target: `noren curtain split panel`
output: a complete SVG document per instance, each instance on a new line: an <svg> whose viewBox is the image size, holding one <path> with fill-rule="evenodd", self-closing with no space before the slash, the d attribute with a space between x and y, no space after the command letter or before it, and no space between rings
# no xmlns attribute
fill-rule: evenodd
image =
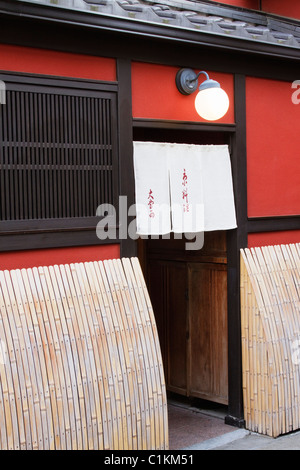
<svg viewBox="0 0 300 470"><path fill-rule="evenodd" d="M142 235L163 235L171 232L178 233L197 233L205 231L224 230L237 228L233 189L230 157L227 145L200 145L150 142L134 142L134 158L137 234Z"/></svg>

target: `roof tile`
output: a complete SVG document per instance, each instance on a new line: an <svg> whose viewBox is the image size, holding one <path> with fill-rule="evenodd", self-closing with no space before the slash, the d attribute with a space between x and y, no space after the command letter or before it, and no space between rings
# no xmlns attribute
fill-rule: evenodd
<svg viewBox="0 0 300 470"><path fill-rule="evenodd" d="M151 23L156 22L188 29L193 29L199 31L208 31L221 35L230 35L234 37L300 48L300 22L296 20L290 20L247 9L211 3L199 0L166 0L162 1L150 0L55 0L55 4L52 0L26 0L35 3L47 4L54 7L61 6L72 9L83 10L114 16L122 16L130 19L147 21ZM16 0L20 2L25 0Z"/></svg>

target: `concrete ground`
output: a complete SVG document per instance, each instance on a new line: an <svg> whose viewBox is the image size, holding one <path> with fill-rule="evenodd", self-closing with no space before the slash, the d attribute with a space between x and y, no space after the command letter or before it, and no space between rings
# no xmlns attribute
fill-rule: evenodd
<svg viewBox="0 0 300 470"><path fill-rule="evenodd" d="M241 429L205 441L188 447L186 450L229 450L300 450L300 431L282 436L275 439L270 437L261 435L244 430Z"/></svg>
<svg viewBox="0 0 300 470"><path fill-rule="evenodd" d="M237 428L224 424L225 413L225 409L217 406L215 407L211 406L205 409L191 406L187 403L175 400L168 400L169 432L169 446L170 450L177 450L189 447L193 445L197 445L209 439L231 432Z"/></svg>
<svg viewBox="0 0 300 470"><path fill-rule="evenodd" d="M174 400L168 400L169 426L169 446L170 450L187 450L191 451L204 450L300 450L300 430L296 432L274 438L253 433L245 429L239 429L228 425L223 422L226 414L226 407L211 404L203 407L196 406Z"/></svg>

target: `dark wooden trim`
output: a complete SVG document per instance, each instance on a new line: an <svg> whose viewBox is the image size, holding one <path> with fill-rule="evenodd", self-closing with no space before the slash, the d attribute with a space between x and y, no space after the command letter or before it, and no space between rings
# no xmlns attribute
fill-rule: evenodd
<svg viewBox="0 0 300 470"><path fill-rule="evenodd" d="M18 72L4 71L0 69L0 79L9 83L15 83L19 86L31 85L47 87L51 87L52 92L56 88L64 88L77 89L91 90L99 92L118 92L118 83L115 81L108 81L76 78L42 74L37 74Z"/></svg>
<svg viewBox="0 0 300 470"><path fill-rule="evenodd" d="M127 197L127 211L135 202L135 190L133 160L133 152L132 109L131 78L131 60L117 59L117 75L119 83L118 105L119 129L119 182L120 188L119 195ZM128 217L126 226L120 226L121 257L128 257L136 256L137 252L137 246L136 242L128 237L128 226L132 221L134 217Z"/></svg>
<svg viewBox="0 0 300 470"><path fill-rule="evenodd" d="M133 118L133 128L141 128L164 129L174 129L187 130L200 131L223 132L234 133L236 128L235 124L227 124L209 123L189 121L167 120L155 119Z"/></svg>
<svg viewBox="0 0 300 470"><path fill-rule="evenodd" d="M60 248L82 246L98 246L119 243L118 239L114 241L109 239L103 240L99 240L96 235L96 227L91 230L65 231L48 232L38 233L40 232L12 235L2 235L0 239L0 252L20 251L37 249Z"/></svg>
<svg viewBox="0 0 300 470"><path fill-rule="evenodd" d="M72 231L95 230L97 224L101 219L103 217L76 217L70 218L46 219L34 219L22 220L0 221L0 241L2 236L10 233L10 234L42 232L51 232ZM110 226L112 229L115 222L112 216ZM108 217L105 217L105 222L108 221Z"/></svg>
<svg viewBox="0 0 300 470"><path fill-rule="evenodd" d="M242 74L235 74L234 79L235 98L234 102L235 110L236 132L232 138L232 147L233 151L232 160L232 166L235 200L238 222L239 239L240 243L239 248L245 247L247 228L247 210L248 206L247 197L247 156L246 121L246 77Z"/></svg>
<svg viewBox="0 0 300 470"><path fill-rule="evenodd" d="M240 426L243 421L242 369L241 344L240 305L240 248L247 247L247 166L246 143L246 123L245 76L238 74L234 78L235 94L235 109L236 133L232 136L231 151L233 182L234 188L237 222L238 228L227 232L228 293L228 344L230 345L228 355L228 376L229 396L228 415L226 418L226 422Z"/></svg>
<svg viewBox="0 0 300 470"><path fill-rule="evenodd" d="M300 230L300 215L295 215L291 216L283 216L265 217L249 218L247 222L247 229L248 233L265 232L269 232L291 230Z"/></svg>
<svg viewBox="0 0 300 470"><path fill-rule="evenodd" d="M238 418L234 416L230 415L227 415L225 418L225 423L231 426L237 427L240 428L244 428L245 426L245 421L243 417L242 418Z"/></svg>

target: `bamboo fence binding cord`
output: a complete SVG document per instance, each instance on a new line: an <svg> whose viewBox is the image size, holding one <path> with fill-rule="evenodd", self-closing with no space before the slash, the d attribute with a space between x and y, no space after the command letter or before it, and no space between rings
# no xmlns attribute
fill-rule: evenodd
<svg viewBox="0 0 300 470"><path fill-rule="evenodd" d="M161 354L153 311L141 269L137 258L123 259L7 271L0 271L0 449L38 449L161 450L168 449L168 429L166 393Z"/></svg>
<svg viewBox="0 0 300 470"><path fill-rule="evenodd" d="M274 437L296 430L300 429L300 244L292 244L241 250L241 321L242 343L242 361L244 412L246 427L250 430Z"/></svg>

